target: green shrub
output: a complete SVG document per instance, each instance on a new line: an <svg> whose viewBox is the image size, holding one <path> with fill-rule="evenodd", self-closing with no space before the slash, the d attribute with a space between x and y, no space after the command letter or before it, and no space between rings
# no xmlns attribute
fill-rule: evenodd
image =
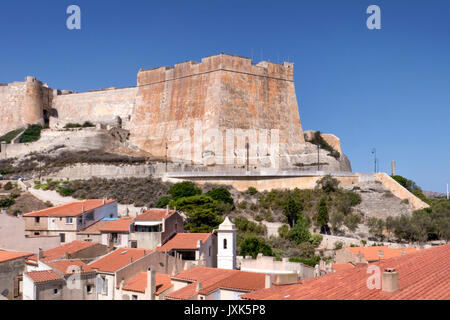
<svg viewBox="0 0 450 320"><path fill-rule="evenodd" d="M201 189L197 187L194 183L189 181L179 183L175 184L170 187L168 193L173 197L171 198L175 201L181 198L186 197L191 197L199 195L202 193Z"/></svg>
<svg viewBox="0 0 450 320"><path fill-rule="evenodd" d="M251 238L247 238L241 243L240 248L240 254L243 256L251 256L255 259L259 253L261 253L265 256L273 256L273 253L271 247L262 240L258 238L254 237L249 237Z"/></svg>
<svg viewBox="0 0 450 320"><path fill-rule="evenodd" d="M246 210L247 208L247 202L245 201L241 201L240 203L239 201L238 208L242 210Z"/></svg>
<svg viewBox="0 0 450 320"><path fill-rule="evenodd" d="M82 127L82 125L77 123L69 123L64 126L65 129L80 128Z"/></svg>
<svg viewBox="0 0 450 320"><path fill-rule="evenodd" d="M328 209L327 203L325 198L321 198L321 199L319 203L318 213L316 217L316 225L320 227L324 227L327 226L329 220Z"/></svg>
<svg viewBox="0 0 450 320"><path fill-rule="evenodd" d="M331 219L330 221L333 232L339 232L342 225L344 221L345 217L345 215L341 212L336 212L331 215Z"/></svg>
<svg viewBox="0 0 450 320"><path fill-rule="evenodd" d="M234 203L234 201L232 197L230 192L225 188L223 187L218 187L220 188L215 188L207 192L206 195L212 198L212 199L233 205Z"/></svg>
<svg viewBox="0 0 450 320"><path fill-rule="evenodd" d="M335 251L336 250L342 249L343 245L343 243L339 241L337 242L335 242L334 247Z"/></svg>
<svg viewBox="0 0 450 320"><path fill-rule="evenodd" d="M156 203L156 207L159 208L163 208L167 207L167 204L168 206L171 200L171 198L166 196L162 196L164 197L159 198L157 202Z"/></svg>
<svg viewBox="0 0 450 320"><path fill-rule="evenodd" d="M29 126L25 131L21 138L20 142L23 143L27 143L34 142L39 140L41 135L41 132L43 128L41 125L37 125L36 124Z"/></svg>
<svg viewBox="0 0 450 320"><path fill-rule="evenodd" d="M87 127L94 127L96 126L92 123L88 121L85 121L82 126L82 127L86 128Z"/></svg>
<svg viewBox="0 0 450 320"><path fill-rule="evenodd" d="M289 226L287 224L283 224L280 228L279 226L278 233L281 238L288 239L289 235Z"/></svg>
<svg viewBox="0 0 450 320"><path fill-rule="evenodd" d="M205 195L195 195L197 196L179 198L178 200L171 202L171 207L175 207L187 214L188 219L185 228L187 231L197 233L209 233L219 225L223 220L220 216L217 207L217 201Z"/></svg>
<svg viewBox="0 0 450 320"><path fill-rule="evenodd" d="M313 258L308 258L294 257L290 257L289 260L291 262L303 263L304 264L313 267L315 267L315 265L319 264L320 260L320 256L316 256Z"/></svg>
<svg viewBox="0 0 450 320"><path fill-rule="evenodd" d="M266 227L262 224L258 224L252 221L250 221L244 217L238 217L234 219L234 223L237 229L242 232L245 233L251 233L259 235L265 235L267 231L266 232Z"/></svg>
<svg viewBox="0 0 450 320"><path fill-rule="evenodd" d="M257 194L258 192L258 190L257 189L253 187L249 187L246 192L247 194L252 195L252 196Z"/></svg>
<svg viewBox="0 0 450 320"><path fill-rule="evenodd" d="M7 182L4 186L4 190L12 190L13 188L13 184L11 182Z"/></svg>
<svg viewBox="0 0 450 320"><path fill-rule="evenodd" d="M0 208L7 208L11 206L15 203L15 200L12 198L7 198L3 199L0 199Z"/></svg>
<svg viewBox="0 0 450 320"><path fill-rule="evenodd" d="M3 141L4 141L8 144L10 144L13 139L17 137L17 135L23 131L25 129L21 128L20 129L14 130L9 132L2 136L0 136L0 142Z"/></svg>
<svg viewBox="0 0 450 320"><path fill-rule="evenodd" d="M339 184L340 183L337 179L333 178L330 174L328 174L324 176L324 177L317 181L317 187L320 188L327 193L334 192L338 190Z"/></svg>
<svg viewBox="0 0 450 320"><path fill-rule="evenodd" d="M309 241L314 247L315 248L319 247L319 246L323 239L323 235L319 234L312 234L310 237Z"/></svg>
<svg viewBox="0 0 450 320"><path fill-rule="evenodd" d="M344 219L344 225L352 232L354 232L358 226L361 220L360 216L355 214L356 215L347 215Z"/></svg>
<svg viewBox="0 0 450 320"><path fill-rule="evenodd" d="M71 196L76 191L70 188L60 188L59 191L60 195L61 195L65 197Z"/></svg>
<svg viewBox="0 0 450 320"><path fill-rule="evenodd" d="M309 241L311 237L308 226L304 218L299 218L296 223L290 230L288 234L288 238L295 243L298 244Z"/></svg>

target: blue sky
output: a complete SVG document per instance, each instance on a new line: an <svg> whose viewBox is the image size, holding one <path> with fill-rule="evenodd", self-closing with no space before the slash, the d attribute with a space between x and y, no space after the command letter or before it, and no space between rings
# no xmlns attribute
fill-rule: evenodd
<svg viewBox="0 0 450 320"><path fill-rule="evenodd" d="M344 151L351 160L354 171L373 172L372 148L376 147L381 171L390 173L390 160L397 160L397 173L416 181L423 189L444 192L446 183L450 181L450 18L450 1L446 0L369 0L250 1L146 1L52 0L30 1L0 1L0 82L22 81L26 75L32 75L56 88L82 91L113 86L122 87L135 85L138 68L149 68L192 60L200 61L202 57L222 52L251 57L257 62L267 60L275 62L290 61L295 63L295 82L300 113L303 128L332 133L340 137ZM66 8L72 4L80 5L82 12L82 29L75 31L66 29ZM380 5L382 30L370 30L366 27L367 7L373 4Z"/></svg>

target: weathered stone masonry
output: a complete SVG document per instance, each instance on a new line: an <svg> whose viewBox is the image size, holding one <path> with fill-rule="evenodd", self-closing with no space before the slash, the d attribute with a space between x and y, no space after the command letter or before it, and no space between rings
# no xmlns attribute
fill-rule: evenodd
<svg viewBox="0 0 450 320"><path fill-rule="evenodd" d="M293 63L278 64L267 62L261 62L254 65L250 59L231 55L221 54L201 59L201 63L190 61L178 64L173 67L163 67L150 70L139 70L137 87L118 89L110 89L80 93L54 90L31 77L27 77L25 82L17 82L0 86L0 101L1 121L0 134L34 123L43 123L48 120L52 129L62 128L67 123L82 123L86 121L105 124L120 124L125 129L130 130L130 140L134 145L158 158L165 158L167 142L169 156L175 154L181 142L174 142L171 136L176 129L184 129L188 133L184 135L191 138L191 143L201 147L202 151L223 154L223 163L231 164L228 159L244 154L243 141L250 143L251 156L277 156L286 157L304 149L304 139L300 121L293 79ZM275 151L257 150L257 145L275 143L280 147ZM227 129L242 135L244 140L238 142L234 136L228 142ZM222 150L211 150L212 139L222 139ZM217 130L220 136L216 138L201 139L210 130ZM194 134L194 126L200 124L200 141ZM248 129L257 132L255 140L251 140ZM201 162L191 149L193 155L189 160ZM279 130L279 137L272 136L272 129Z"/></svg>

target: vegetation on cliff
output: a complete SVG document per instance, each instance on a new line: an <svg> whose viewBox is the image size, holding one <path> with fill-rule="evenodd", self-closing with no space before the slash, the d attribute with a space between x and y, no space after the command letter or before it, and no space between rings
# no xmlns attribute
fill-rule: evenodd
<svg viewBox="0 0 450 320"><path fill-rule="evenodd" d="M25 128L19 128L21 129L14 130L9 132L2 136L0 136L0 141L4 141L8 144L10 144L12 140L18 136L24 129Z"/></svg>

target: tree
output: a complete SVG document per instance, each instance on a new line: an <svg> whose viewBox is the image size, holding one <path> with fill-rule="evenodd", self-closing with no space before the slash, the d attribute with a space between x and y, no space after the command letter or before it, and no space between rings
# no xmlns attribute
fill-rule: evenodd
<svg viewBox="0 0 450 320"><path fill-rule="evenodd" d="M212 198L212 199L233 205L234 203L234 201L232 197L230 192L225 188L223 187L218 187L220 188L215 188L206 193L206 195Z"/></svg>
<svg viewBox="0 0 450 320"><path fill-rule="evenodd" d="M302 207L301 206L294 198L290 193L287 200L287 201L285 205L284 210L283 212L287 219L290 226L293 227L295 224L298 218L301 214Z"/></svg>
<svg viewBox="0 0 450 320"><path fill-rule="evenodd" d="M271 247L263 241L256 237L249 237L251 238L247 238L241 243L240 248L240 254L243 256L251 256L255 259L259 253L261 253L265 256L273 256L273 253Z"/></svg>
<svg viewBox="0 0 450 320"><path fill-rule="evenodd" d="M344 221L345 215L341 212L336 212L331 215L331 224L333 232L335 233L339 232L342 225Z"/></svg>
<svg viewBox="0 0 450 320"><path fill-rule="evenodd" d="M382 219L379 219L375 217L372 217L368 219L367 225L369 228L369 233L377 237L383 238L384 222Z"/></svg>
<svg viewBox="0 0 450 320"><path fill-rule="evenodd" d="M300 216L296 223L291 229L288 233L288 237L289 239L297 244L299 244L303 242L307 242L310 240L311 236L306 220L301 217Z"/></svg>
<svg viewBox="0 0 450 320"><path fill-rule="evenodd" d="M356 215L349 215L345 216L344 221L344 225L352 232L354 232L358 226L359 222L360 224L361 219L359 215L355 214Z"/></svg>
<svg viewBox="0 0 450 320"><path fill-rule="evenodd" d="M318 181L317 182L317 186L327 193L334 192L338 190L339 183L340 183L337 179L333 178L329 173L328 175L326 175Z"/></svg>
<svg viewBox="0 0 450 320"><path fill-rule="evenodd" d="M204 195L199 195L195 196L181 198L174 202L171 202L171 207L175 207L187 214L188 220L184 228L190 232L198 232L203 233L212 232L223 220L218 213L217 206L217 201L216 201L209 197Z"/></svg>
<svg viewBox="0 0 450 320"><path fill-rule="evenodd" d="M325 198L321 198L319 205L318 213L316 217L316 222L317 226L321 227L321 231L326 231L328 224L329 219L328 210L327 204Z"/></svg>
<svg viewBox="0 0 450 320"><path fill-rule="evenodd" d="M185 181L185 182L178 183L171 186L168 192L172 197L172 199L176 201L177 200L184 197L190 197L198 195L201 195L202 192L200 188L197 187L194 183L189 181Z"/></svg>
<svg viewBox="0 0 450 320"><path fill-rule="evenodd" d="M168 204L169 206L170 201L171 201L170 197L164 196L160 198L159 198L156 204L156 207L159 208L165 208Z"/></svg>

